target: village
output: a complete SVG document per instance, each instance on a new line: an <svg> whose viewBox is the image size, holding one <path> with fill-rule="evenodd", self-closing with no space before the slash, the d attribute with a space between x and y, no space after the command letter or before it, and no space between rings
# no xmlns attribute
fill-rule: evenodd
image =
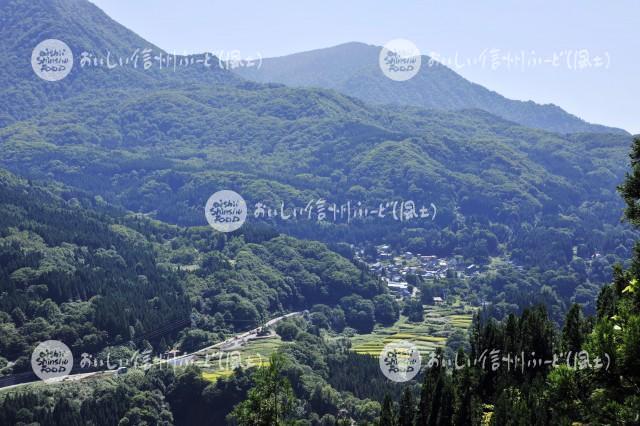
<svg viewBox="0 0 640 426"><path fill-rule="evenodd" d="M433 255L418 254L407 251L395 254L389 245L384 244L375 246L375 256L373 260L371 255L365 256L364 249L356 249L355 260L366 263L370 272L379 277L387 284L389 290L399 298L416 297L418 290L408 282L407 276L416 276L426 280L443 280L447 278L458 278L462 279L478 275L486 268L482 266L474 264L467 265L463 260L462 256L440 257ZM446 302L445 295L433 296L433 304L442 304Z"/></svg>

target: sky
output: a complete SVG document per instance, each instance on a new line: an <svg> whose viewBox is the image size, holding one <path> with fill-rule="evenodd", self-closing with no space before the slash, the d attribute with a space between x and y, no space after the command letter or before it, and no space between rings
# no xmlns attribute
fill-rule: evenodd
<svg viewBox="0 0 640 426"><path fill-rule="evenodd" d="M178 53L223 52L239 51L242 57L273 57L355 41L379 45L398 38L409 39L425 54L438 58L463 77L513 99L555 104L590 122L622 128L634 134L640 133L640 32L640 0L566 0L562 1L532 0L511 1L485 0L413 0L307 0L229 1L207 0L91 0L114 19L165 50Z"/></svg>

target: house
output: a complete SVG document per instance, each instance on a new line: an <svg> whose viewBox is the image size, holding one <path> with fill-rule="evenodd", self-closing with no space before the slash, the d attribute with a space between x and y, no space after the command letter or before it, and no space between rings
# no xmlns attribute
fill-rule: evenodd
<svg viewBox="0 0 640 426"><path fill-rule="evenodd" d="M394 293L402 297L406 297L410 296L410 293L408 287L408 283L406 282L388 282L387 285L389 290Z"/></svg>
<svg viewBox="0 0 640 426"><path fill-rule="evenodd" d="M433 303L436 305L440 305L444 304L444 300L440 297L437 296L433 297Z"/></svg>

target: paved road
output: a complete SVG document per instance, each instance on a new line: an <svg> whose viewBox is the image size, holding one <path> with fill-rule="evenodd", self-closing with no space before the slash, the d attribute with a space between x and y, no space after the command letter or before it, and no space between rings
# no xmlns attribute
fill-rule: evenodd
<svg viewBox="0 0 640 426"><path fill-rule="evenodd" d="M104 376L104 377L112 375L116 373L116 370L106 370L94 372L73 374L67 376L48 379L42 382L49 384L53 384L70 382L82 380L90 377L97 376ZM7 390L18 388L23 386L40 382L41 381L34 381L28 382L7 386L0 388L0 392L3 392Z"/></svg>
<svg viewBox="0 0 640 426"><path fill-rule="evenodd" d="M223 349L225 350L234 349L242 346L250 340L256 338L261 327L257 327L253 329L240 334L238 334L223 341L187 354L172 358L168 360L163 360L163 362L178 360L184 358L191 358L195 355L215 349ZM270 327L276 324L283 319L302 314L302 312L293 312L275 318L266 322L264 326Z"/></svg>
<svg viewBox="0 0 640 426"><path fill-rule="evenodd" d="M261 327L256 328L229 338L223 341L198 350L191 353L184 354L180 356L168 359L165 359L155 364L168 363L172 365L178 365L190 362L196 354L208 351L212 349L228 349L240 347L250 340L256 337ZM49 379L44 383L50 384L77 381L86 379L90 377L107 377L116 374L116 370L103 370L103 371L84 373L72 374L67 376ZM283 319L302 314L302 312L292 312L272 319L265 323L265 327L273 326ZM16 388L30 384L37 383L37 380L32 382L27 382L0 388L0 392L7 390Z"/></svg>

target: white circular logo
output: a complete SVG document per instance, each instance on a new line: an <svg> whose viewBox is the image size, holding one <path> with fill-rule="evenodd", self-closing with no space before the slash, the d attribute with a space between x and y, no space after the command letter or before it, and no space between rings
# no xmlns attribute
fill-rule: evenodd
<svg viewBox="0 0 640 426"><path fill-rule="evenodd" d="M244 224L247 214L247 206L245 201L242 196L235 192L230 190L224 190L214 193L208 200L205 207L205 215L208 222L215 230L222 232L231 232L237 230Z"/></svg>
<svg viewBox="0 0 640 426"><path fill-rule="evenodd" d="M32 368L34 372L40 379L45 380L53 378L67 376L71 371L73 367L73 356L70 349L63 342L55 340L49 340L41 343L36 347L32 354L31 361Z"/></svg>
<svg viewBox="0 0 640 426"><path fill-rule="evenodd" d="M47 39L38 44L34 49L32 53L31 62L32 67L36 75L42 79L48 81L57 81L66 77L70 72L73 66L73 53L67 44L57 39Z"/></svg>
<svg viewBox="0 0 640 426"><path fill-rule="evenodd" d="M414 77L418 72L421 66L421 55L419 50L415 44L408 40L402 39L397 39L387 42L379 53L379 65L385 76L395 81L405 81Z"/></svg>
<svg viewBox="0 0 640 426"><path fill-rule="evenodd" d="M410 342L402 340L386 344L379 356L379 366L384 375L391 380L397 382L405 382L414 378L418 373L421 367L421 356L417 346Z"/></svg>

